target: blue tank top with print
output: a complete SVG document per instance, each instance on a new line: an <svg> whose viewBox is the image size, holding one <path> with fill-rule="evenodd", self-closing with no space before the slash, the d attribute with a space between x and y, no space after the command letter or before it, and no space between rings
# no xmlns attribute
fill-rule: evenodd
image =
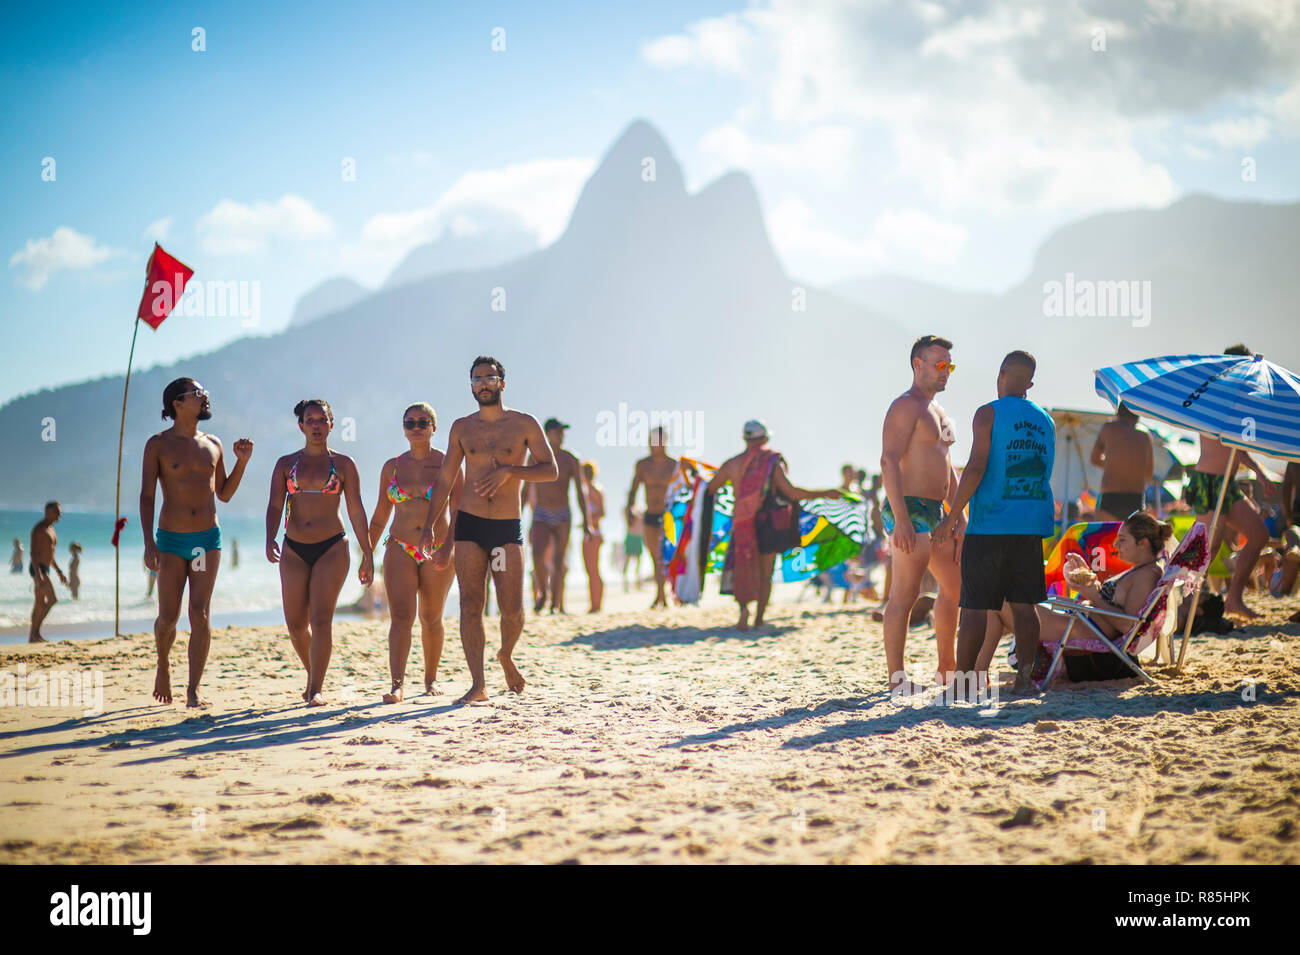
<svg viewBox="0 0 1300 955"><path fill-rule="evenodd" d="M967 533L978 535L1011 534L1052 536L1054 522L1054 501L1050 483L1054 460L1055 441L1054 422L1040 406L1024 397L1008 396L991 402L994 415L989 452L985 472L971 500Z"/></svg>

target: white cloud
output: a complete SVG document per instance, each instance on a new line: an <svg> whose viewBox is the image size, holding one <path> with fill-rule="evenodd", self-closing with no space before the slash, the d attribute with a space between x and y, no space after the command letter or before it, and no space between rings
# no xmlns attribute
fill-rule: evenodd
<svg viewBox="0 0 1300 955"><path fill-rule="evenodd" d="M986 17L965 16L952 26L929 35L920 47L920 57L945 56L955 60L968 60L973 53L983 55L985 48L997 48L1014 39L1037 35L1042 27L1044 18L1042 12L1037 10L1014 11L1003 8L994 10Z"/></svg>
<svg viewBox="0 0 1300 955"><path fill-rule="evenodd" d="M1189 127L1186 132L1193 137L1211 142L1222 148L1235 149L1249 149L1272 137L1275 128L1273 120L1266 116L1257 114L1249 117L1242 116L1232 117L1205 125Z"/></svg>
<svg viewBox="0 0 1300 955"><path fill-rule="evenodd" d="M881 245L890 245L904 252L935 262L945 263L955 261L960 254L968 237L968 230L961 225L937 219L918 209L905 209L897 211L886 211L876 219L874 233Z"/></svg>
<svg viewBox="0 0 1300 955"><path fill-rule="evenodd" d="M70 227L60 226L49 237L27 240L24 248L14 253L9 260L9 268L19 270L18 282L33 291L38 291L46 285L51 275L60 270L88 269L121 252L98 244L93 237L79 233Z"/></svg>
<svg viewBox="0 0 1300 955"><path fill-rule="evenodd" d="M745 60L751 52L752 34L739 15L729 14L721 17L704 19L688 25L686 34L665 36L643 44L641 54L646 61L661 68L676 68L692 65L708 65L724 73L741 74L745 68Z"/></svg>
<svg viewBox="0 0 1300 955"><path fill-rule="evenodd" d="M767 0L738 13L692 22L679 34L652 40L641 47L643 60L665 70L705 69L742 79L745 100L762 107L711 132L702 145L707 154L750 160L761 179L763 165L780 173L804 144L805 167L823 176L827 168L869 168L881 180L913 192L901 201L970 212L1075 214L1105 208L1164 205L1180 194L1167 168L1143 152L1197 110L1237 103L1252 90L1300 79L1300 12L1250 0L1190 0L1185 4L1107 5L1100 14L1084 0L1058 4L1008 0L948 4L864 2L849 0ZM1300 126L1300 86L1293 86L1267 109L1248 109L1277 118L1269 123L1243 118L1212 129L1205 135L1239 143ZM820 156L809 129L850 129L857 133L845 155ZM1093 51L1093 30L1106 29L1107 51Z"/></svg>
<svg viewBox="0 0 1300 955"><path fill-rule="evenodd" d="M756 138L744 128L741 121L732 121L709 131L700 142L700 150L708 157L723 167L751 170L765 166L814 173L835 182L843 178L850 168L854 142L853 132L844 126L828 125L814 127L806 132L797 131L788 142L780 142Z"/></svg>
<svg viewBox="0 0 1300 955"><path fill-rule="evenodd" d="M310 240L329 238L334 234L334 226L329 217L315 209L306 199L289 193L274 202L258 201L247 204L224 198L198 220L198 229L204 251L218 255L237 255L258 253L266 250L270 241L275 239Z"/></svg>
<svg viewBox="0 0 1300 955"><path fill-rule="evenodd" d="M794 274L806 274L804 263L817 263L818 272L827 273L858 274L878 268L885 260L885 249L878 238L853 239L838 234L818 224L814 211L802 200L792 196L779 202L766 213L766 221L773 243Z"/></svg>
<svg viewBox="0 0 1300 955"><path fill-rule="evenodd" d="M151 223L151 224L145 228L142 238L157 242L166 241L169 237L174 221L172 217L165 217Z"/></svg>
<svg viewBox="0 0 1300 955"><path fill-rule="evenodd" d="M454 228L460 235L508 224L537 233L541 244L549 244L563 232L581 189L595 167L592 160L567 159L530 161L492 170L478 170L462 174L435 203L421 209L373 216L362 226L361 243L389 252L403 251L436 238L447 228Z"/></svg>
<svg viewBox="0 0 1300 955"><path fill-rule="evenodd" d="M804 200L791 196L777 203L765 217L774 246L795 275L850 276L881 270L914 270L917 260L946 265L959 257L968 239L968 230L959 224L940 220L918 209L887 210L876 217L869 234L858 239L847 236L821 225L814 211Z"/></svg>

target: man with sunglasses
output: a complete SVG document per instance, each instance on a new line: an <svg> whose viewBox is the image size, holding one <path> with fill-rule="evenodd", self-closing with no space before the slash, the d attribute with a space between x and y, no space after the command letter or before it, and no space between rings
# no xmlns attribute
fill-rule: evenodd
<svg viewBox="0 0 1300 955"><path fill-rule="evenodd" d="M456 421L451 428L445 460L432 492L420 548L426 554L433 552L433 528L464 462L465 472L454 528L454 560L460 597L461 637L473 685L456 703L463 704L487 700L484 666L485 633L483 617L487 573L492 575L500 612L501 648L497 655L511 692L523 692L525 681L511 658L523 628L523 540L521 532L521 482L551 482L559 476L555 456L539 423L533 416L505 407L501 400L506 380L501 362L483 355L473 360L470 371L471 392L480 410ZM524 464L530 453L534 464Z"/></svg>
<svg viewBox="0 0 1300 955"><path fill-rule="evenodd" d="M172 427L151 437L144 446L140 513L147 567L158 574L157 590L159 610L154 627L158 659L153 697L164 704L173 701L168 658L176 636L182 596L188 581L190 633L188 653L189 670L186 694L188 707L207 706L198 691L210 645L209 609L220 560L221 540L215 501L229 502L238 487L253 449L253 442L245 437L235 441L236 466L227 474L222 442L214 435L198 431L197 423L212 418L209 394L192 377L174 379L164 390L162 418L174 420ZM155 487L161 482L163 498L154 536Z"/></svg>
<svg viewBox="0 0 1300 955"><path fill-rule="evenodd" d="M957 531L949 547L938 547L931 535L943 517L945 502L950 508L958 482L949 454L956 435L950 418L935 399L954 370L950 352L953 342L933 334L916 339L909 355L914 378L910 389L892 402L884 418L881 465L886 499L881 509L885 532L890 535L892 572L888 601L882 618L889 687L896 695L909 696L923 689L907 679L904 667L904 651L909 621L927 569L935 576L939 590L933 610L938 659L935 683L946 683L955 669L955 644L961 580L960 561L962 517L957 514Z"/></svg>

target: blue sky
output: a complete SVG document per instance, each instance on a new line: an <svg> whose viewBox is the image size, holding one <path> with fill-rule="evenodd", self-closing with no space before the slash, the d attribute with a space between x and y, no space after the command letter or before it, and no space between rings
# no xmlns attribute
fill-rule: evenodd
<svg viewBox="0 0 1300 955"><path fill-rule="evenodd" d="M205 279L259 281L261 312L253 328L234 317L175 316L157 333L143 330L135 359L140 368L283 327L299 294L335 274L377 286L408 250L457 222L500 213L553 240L586 174L629 121L645 117L667 138L693 191L732 167L753 175L777 250L793 275L817 283L893 271L963 287L1001 290L1025 275L1037 242L1062 223L1105 209L1163 205L1188 192L1292 202L1300 191L1300 16L1245 0L1183 3L1176 13L1138 3L788 3L755 3L358 5L349 3L173 6L156 4L10 7L0 39L5 129L0 166L5 195L0 244L8 268L0 287L0 402L46 386L122 371L147 254L155 237ZM355 182L340 176L343 157L356 159ZM55 180L41 180L45 156L55 159ZM194 27L203 28L206 51L192 50ZM496 27L505 28L505 51L491 49ZM1255 161L1254 182L1240 175L1245 156Z"/></svg>

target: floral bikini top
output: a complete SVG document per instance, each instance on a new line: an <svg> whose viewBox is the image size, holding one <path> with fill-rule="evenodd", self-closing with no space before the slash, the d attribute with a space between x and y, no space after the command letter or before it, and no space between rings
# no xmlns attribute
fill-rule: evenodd
<svg viewBox="0 0 1300 955"><path fill-rule="evenodd" d="M341 481L334 466L333 455L329 455L330 465L330 471L326 481L321 489L308 489L301 487L297 479L297 468L302 454L300 451L286 480L286 486L287 492L290 497L286 503L285 518L285 528L287 532L292 495L303 493L336 494L341 493Z"/></svg>
<svg viewBox="0 0 1300 955"><path fill-rule="evenodd" d="M387 496L390 501L397 504L404 503L413 499L413 496L403 491L396 481L396 468L392 477L387 487ZM435 485L431 484L421 496L426 500L431 499Z"/></svg>
<svg viewBox="0 0 1300 955"><path fill-rule="evenodd" d="M404 491L397 482L396 478L397 468L395 464L394 470L387 487L387 497L392 503L399 504L413 500L414 496ZM427 500L431 500L436 482L427 487L426 491L420 496Z"/></svg>

